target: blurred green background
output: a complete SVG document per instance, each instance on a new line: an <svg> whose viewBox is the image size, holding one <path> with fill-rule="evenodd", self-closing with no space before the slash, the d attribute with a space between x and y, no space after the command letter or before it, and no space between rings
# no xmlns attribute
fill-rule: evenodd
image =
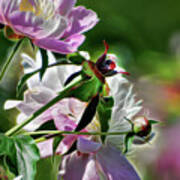
<svg viewBox="0 0 180 180"><path fill-rule="evenodd" d="M145 108L144 113L147 117L162 121L165 123L156 127L157 135L155 139L152 143L145 146L136 148L135 152L128 156L135 164L142 177L143 180L180 180L180 143L177 141L180 136L180 62L180 2L179 0L127 0L78 0L78 3L94 10L98 13L100 21L94 29L86 33L86 42L82 45L80 49L89 51L92 58L96 58L102 53L104 48L102 41L106 40L110 47L110 53L115 53L118 57L118 63L132 74L128 79L133 82L139 98L144 99L144 104ZM0 84L0 130L3 132L11 127L14 123L14 116L17 112L15 110L6 112L3 111L3 104L6 99L15 98L15 86L21 73L21 69L19 65L21 58L19 55L8 70L13 72L7 74L5 81ZM2 68L3 60L13 45L13 43L4 39L1 32L0 57L1 57L0 64ZM24 50L29 52L29 47Z"/></svg>

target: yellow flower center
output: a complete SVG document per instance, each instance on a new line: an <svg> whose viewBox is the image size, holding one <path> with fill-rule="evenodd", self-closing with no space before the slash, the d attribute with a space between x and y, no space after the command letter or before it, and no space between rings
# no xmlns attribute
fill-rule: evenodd
<svg viewBox="0 0 180 180"><path fill-rule="evenodd" d="M30 2L29 0L21 0L21 2L19 6L19 10L23 12L31 12L37 16L41 17L46 20L50 18L54 15L55 11L55 9L54 4L52 0L37 0L35 1L35 5L33 6Z"/></svg>

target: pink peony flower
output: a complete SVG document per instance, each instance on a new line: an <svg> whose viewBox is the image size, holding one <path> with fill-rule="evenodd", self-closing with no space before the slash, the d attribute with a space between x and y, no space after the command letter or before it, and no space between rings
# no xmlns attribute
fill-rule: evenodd
<svg viewBox="0 0 180 180"><path fill-rule="evenodd" d="M97 24L98 20L96 13L92 10L88 10L84 7L80 6L74 7L76 0L0 0L0 23L10 27L17 35L29 37L35 45L45 49L64 54L75 52L77 49L83 42L85 38L82 34L92 28Z"/></svg>

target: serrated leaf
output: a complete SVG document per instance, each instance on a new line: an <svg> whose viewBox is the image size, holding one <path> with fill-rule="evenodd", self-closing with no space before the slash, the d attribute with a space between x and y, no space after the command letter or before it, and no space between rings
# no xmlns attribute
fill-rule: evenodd
<svg viewBox="0 0 180 180"><path fill-rule="evenodd" d="M3 156L8 157L10 161L10 164L17 170L15 171L19 173L15 175L22 175L22 180L33 180L35 176L36 172L36 164L37 162L40 158L39 151L33 139L29 136L25 136L21 135L13 137L7 137L1 134L0 137L0 155Z"/></svg>
<svg viewBox="0 0 180 180"><path fill-rule="evenodd" d="M47 51L43 49L40 49L41 54L42 56L41 61L42 59L42 66L40 72L39 76L40 74L40 80L42 80L44 74L48 66L48 58Z"/></svg>

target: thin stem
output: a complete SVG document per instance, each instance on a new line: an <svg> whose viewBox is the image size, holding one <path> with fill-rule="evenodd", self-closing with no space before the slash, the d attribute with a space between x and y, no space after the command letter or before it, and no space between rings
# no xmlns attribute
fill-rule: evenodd
<svg viewBox="0 0 180 180"><path fill-rule="evenodd" d="M15 46L12 50L10 55L3 66L1 71L0 74L0 82L2 80L10 64L16 53L19 49L20 48L23 41L23 39L22 39L18 41Z"/></svg>
<svg viewBox="0 0 180 180"><path fill-rule="evenodd" d="M17 132L21 129L26 125L32 121L44 112L49 108L55 104L59 101L68 96L70 91L71 91L71 89L82 81L83 81L82 76L80 79L73 83L68 86L61 91L58 96L57 96L49 102L44 106L42 107L33 114L26 120L22 122L22 123L15 126L9 130L4 134L7 136L11 136Z"/></svg>
<svg viewBox="0 0 180 180"><path fill-rule="evenodd" d="M61 65L75 65L77 64L69 63L63 61L61 62L56 62L48 65L47 68L50 68ZM39 72L40 72L41 68L38 69L34 71L33 70L33 75Z"/></svg>
<svg viewBox="0 0 180 180"><path fill-rule="evenodd" d="M47 135L47 134L50 135L54 135L53 137L58 136L63 134L66 135L64 134L75 135L97 135L102 136L117 135L125 135L129 133L130 132L132 131L116 132L84 132L68 131L60 131L56 130L46 131L47 130L43 131L29 132L24 133L24 135ZM50 138L48 136L46 137L41 137L35 140L37 144L38 143L44 141ZM51 137L53 136L49 136Z"/></svg>

